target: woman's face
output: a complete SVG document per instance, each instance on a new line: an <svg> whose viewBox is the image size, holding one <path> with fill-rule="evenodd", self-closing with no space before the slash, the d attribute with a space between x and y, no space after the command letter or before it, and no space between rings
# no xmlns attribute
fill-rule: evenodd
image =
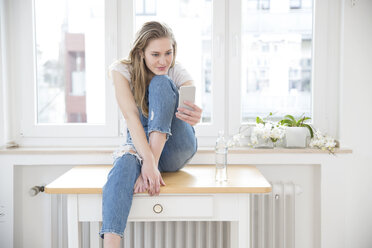
<svg viewBox="0 0 372 248"><path fill-rule="evenodd" d="M145 49L144 54L144 58L146 66L156 75L165 75L167 74L173 60L173 50L172 41L168 38L161 38L155 39L150 41Z"/></svg>

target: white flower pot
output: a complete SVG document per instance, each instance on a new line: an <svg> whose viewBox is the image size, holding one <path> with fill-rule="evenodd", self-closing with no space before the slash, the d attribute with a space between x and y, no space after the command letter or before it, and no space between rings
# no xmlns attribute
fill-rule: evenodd
<svg viewBox="0 0 372 248"><path fill-rule="evenodd" d="M254 145L254 148L269 148L269 149L274 147L274 145L270 138L266 139L264 139L260 137L256 140L258 141L257 144Z"/></svg>
<svg viewBox="0 0 372 248"><path fill-rule="evenodd" d="M244 147L248 147L251 143L251 135L253 127L247 126L249 127L242 128L244 129L239 129L240 137L239 141L240 145Z"/></svg>
<svg viewBox="0 0 372 248"><path fill-rule="evenodd" d="M304 127L287 127L285 133L286 143L286 147L289 148L303 148L307 147L307 137L311 136L310 135L308 128Z"/></svg>

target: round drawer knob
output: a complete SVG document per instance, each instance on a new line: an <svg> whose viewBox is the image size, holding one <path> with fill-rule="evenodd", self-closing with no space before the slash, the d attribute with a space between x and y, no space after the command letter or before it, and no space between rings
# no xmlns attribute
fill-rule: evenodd
<svg viewBox="0 0 372 248"><path fill-rule="evenodd" d="M163 209L162 205L158 204L155 204L153 208L153 211L158 214L162 212L163 210Z"/></svg>

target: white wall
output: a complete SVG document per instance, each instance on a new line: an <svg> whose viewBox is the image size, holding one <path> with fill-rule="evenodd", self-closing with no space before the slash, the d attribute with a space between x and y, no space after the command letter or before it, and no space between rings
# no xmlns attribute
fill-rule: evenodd
<svg viewBox="0 0 372 248"><path fill-rule="evenodd" d="M5 16L5 2L2 0L0 2L0 147L4 145L7 141L7 123L5 119L5 116L7 116L7 103L6 105L7 100L6 89L7 89L6 84L6 73L5 64L4 64L6 60L5 37L4 33L6 33Z"/></svg>
<svg viewBox="0 0 372 248"><path fill-rule="evenodd" d="M43 165L29 166L21 166L14 166L14 247L22 248L23 247L52 247L52 221L51 196L50 194L40 193L35 196L30 196L29 191L32 187L46 185L73 167L70 165L61 165L47 166Z"/></svg>
<svg viewBox="0 0 372 248"><path fill-rule="evenodd" d="M304 165L295 164L291 165L255 165L265 177L269 181L274 183L283 182L283 183L292 182L300 187L302 191L298 196L297 194L295 204L296 208L295 217L295 224L296 228L295 233L295 247L302 248L310 248L319 247L319 224L318 211L320 206L319 201L320 166L316 165Z"/></svg>
<svg viewBox="0 0 372 248"><path fill-rule="evenodd" d="M341 40L342 40L341 55L342 62L341 66L340 118L339 127L341 144L353 149L353 162L348 168L346 184L349 190L345 194L345 202L348 210L345 214L347 221L347 234L345 247L362 248L372 247L372 197L370 192L372 188L371 174L372 170L372 152L370 152L370 142L372 138L372 134L369 127L372 122L372 96L372 50L372 0L356 0L356 6L352 7L350 0L344 0L342 31ZM38 233L32 229L33 223L26 216L32 216L32 207L36 207L32 199L27 196L25 190L32 185L39 184L46 176L52 178L63 167L45 170L43 174L39 174L38 178L33 176L42 167L17 167L15 174L15 203L21 203L15 206L15 213L20 215L15 217L15 226L18 237L22 236L22 240L16 240L15 244L21 244L25 241L41 242L45 245L51 241L45 240L36 241L32 234ZM260 168L269 179L276 171L272 168L261 166ZM40 222L39 227L48 228L47 222ZM42 209L47 208L46 204L42 205ZM0 174L5 172L2 168ZM35 164L31 160L29 164ZM22 184L16 184L22 180ZM338 213L342 219L342 213Z"/></svg>
<svg viewBox="0 0 372 248"><path fill-rule="evenodd" d="M348 169L349 188L347 205L348 209L347 218L348 228L347 247L369 248L372 247L372 197L371 193L372 187L372 155L371 148L372 134L371 130L372 116L372 32L372 0L356 0L356 4L353 8L350 1L345 1L344 14L343 46L342 51L343 61L341 78L340 111L340 136L342 144L349 146L353 149L353 162Z"/></svg>

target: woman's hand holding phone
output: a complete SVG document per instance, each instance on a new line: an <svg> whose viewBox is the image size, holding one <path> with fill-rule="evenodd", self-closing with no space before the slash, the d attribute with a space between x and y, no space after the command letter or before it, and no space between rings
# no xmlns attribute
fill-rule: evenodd
<svg viewBox="0 0 372 248"><path fill-rule="evenodd" d="M177 108L178 112L176 113L176 117L184 121L193 126L200 122L201 117L202 113L202 109L198 107L198 106L194 104L195 100L195 93L196 89L194 85L185 85L187 86L182 86L180 87L179 98L179 107Z"/></svg>
<svg viewBox="0 0 372 248"><path fill-rule="evenodd" d="M185 102L183 103L193 110L191 110L183 107L179 107L177 108L178 112L176 112L176 117L184 121L193 126L200 122L202 113L202 109L200 108L195 104L188 101L183 101Z"/></svg>

